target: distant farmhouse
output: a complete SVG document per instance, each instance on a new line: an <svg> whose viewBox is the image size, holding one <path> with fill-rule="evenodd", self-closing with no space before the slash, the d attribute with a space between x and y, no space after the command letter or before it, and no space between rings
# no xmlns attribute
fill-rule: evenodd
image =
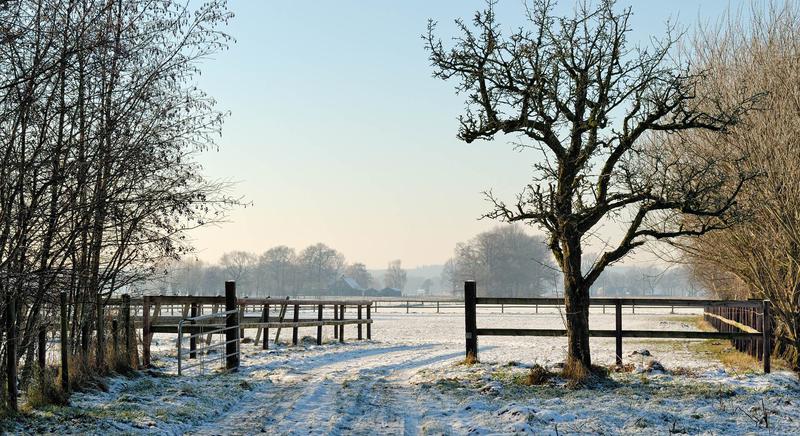
<svg viewBox="0 0 800 436"><path fill-rule="evenodd" d="M377 290L373 288L366 289L359 284L356 280L350 277L340 276L341 277L329 285L327 291L327 295L336 296L357 296L380 297L398 297L402 296L402 292L398 289L387 287L381 290Z"/></svg>

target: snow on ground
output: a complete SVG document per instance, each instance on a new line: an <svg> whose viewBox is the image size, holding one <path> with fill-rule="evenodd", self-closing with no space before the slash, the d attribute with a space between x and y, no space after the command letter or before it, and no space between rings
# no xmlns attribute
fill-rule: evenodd
<svg viewBox="0 0 800 436"><path fill-rule="evenodd" d="M326 344L317 347L310 339L298 347L280 346L264 352L253 344L242 344L242 367L238 373L177 376L174 336L157 335L154 349L156 369L133 378L117 377L111 380L108 392L75 393L70 407L44 409L33 413L36 418L20 419L10 430L19 432L197 434L559 434L582 433L611 434L734 434L751 433L800 434L800 385L793 374L779 373L766 376L753 372L737 374L692 351L689 341L624 341L625 353L647 348L653 357L627 356L626 362L641 367L652 357L661 362L667 371L611 374L609 378L587 388L571 389L558 379L539 387L520 384L532 363L551 365L564 360L565 338L480 338L480 363L472 366L459 364L463 357L463 312L435 313L426 308L424 313L391 312L383 309L374 316L373 341L332 343L331 328L326 329ZM509 313L504 314L479 312L478 326L558 328L563 325L559 313ZM625 328L695 330L692 317L685 314L640 314L626 314L623 321ZM604 364L613 362L614 339L592 339L594 361ZM592 328L612 328L614 320L612 313L591 315ZM346 337L355 336L355 327L347 327ZM686 375L676 375L669 371L682 368ZM314 329L301 329L301 334L314 334Z"/></svg>

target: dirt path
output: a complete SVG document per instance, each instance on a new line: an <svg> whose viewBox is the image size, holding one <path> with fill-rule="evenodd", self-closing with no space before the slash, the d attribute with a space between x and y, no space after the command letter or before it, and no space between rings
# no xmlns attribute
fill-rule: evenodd
<svg viewBox="0 0 800 436"><path fill-rule="evenodd" d="M278 434L419 434L426 410L448 407L426 391L423 397L419 387L410 382L411 376L422 368L450 363L461 355L459 350L439 344L411 345L393 345L377 344L368 348L327 350L318 354L298 356L245 367L242 372L254 385L254 395L239 405L234 412L194 430L192 434L251 434L255 433ZM424 423L441 428L445 423Z"/></svg>

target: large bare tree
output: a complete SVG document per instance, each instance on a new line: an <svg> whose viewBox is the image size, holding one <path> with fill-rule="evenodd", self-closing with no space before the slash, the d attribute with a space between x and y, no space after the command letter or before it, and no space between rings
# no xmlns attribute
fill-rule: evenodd
<svg viewBox="0 0 800 436"><path fill-rule="evenodd" d="M589 289L606 267L649 241L699 235L730 225L735 217L735 197L750 175L744 171L722 172L716 158L700 162L689 159L675 135L694 130L719 132L734 124L751 100L725 105L714 96L695 93L703 74L671 56L678 38L670 27L664 37L644 49L629 42L631 9L618 10L613 0L577 4L573 17L557 17L552 1L540 0L526 6L526 26L503 35L490 2L486 10L475 14L471 24L456 20L460 33L448 47L435 35L436 23L430 22L424 37L436 78L457 81L456 91L466 96L466 111L460 118L459 138L467 142L492 139L501 134L516 134L517 147L536 151L533 179L510 205L490 192L485 193L493 206L485 217L511 222L526 222L544 229L549 247L563 275L568 341L567 371L580 378L588 374L591 364L589 341ZM597 227L611 221L622 227L622 236L614 240L604 239L604 249L588 269L582 268L587 239L600 236Z"/></svg>

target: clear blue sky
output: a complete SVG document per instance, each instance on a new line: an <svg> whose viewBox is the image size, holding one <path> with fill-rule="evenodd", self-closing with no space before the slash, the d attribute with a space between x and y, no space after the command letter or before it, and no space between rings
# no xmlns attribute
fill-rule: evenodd
<svg viewBox="0 0 800 436"><path fill-rule="evenodd" d="M216 261L225 250L241 249L259 253L280 243L298 248L322 241L342 251L351 262L361 261L371 268L383 268L388 260L401 258L406 266L443 263L451 254L455 244L497 224L476 219L488 208L479 192L491 188L510 199L529 179L533 154L515 152L505 139L469 144L456 141L457 117L463 110L463 98L454 94L453 84L433 79L421 37L429 17L439 22L442 39L456 34L451 22L457 17L468 18L485 4L480 1L276 1L232 0L230 7L236 15L227 30L237 41L231 48L205 63L199 85L218 100L219 108L233 112L225 124L219 150L200 156L208 177L238 181L234 192L253 202L253 206L232 211L229 223L191 232L200 259ZM699 20L714 20L730 5L736 9L746 3L706 0L641 1L621 1L620 6L633 5L633 39L644 42L663 33L668 18L691 27ZM498 20L506 26L521 24L522 2L502 0L497 8ZM568 14L573 1L560 1L559 8Z"/></svg>

